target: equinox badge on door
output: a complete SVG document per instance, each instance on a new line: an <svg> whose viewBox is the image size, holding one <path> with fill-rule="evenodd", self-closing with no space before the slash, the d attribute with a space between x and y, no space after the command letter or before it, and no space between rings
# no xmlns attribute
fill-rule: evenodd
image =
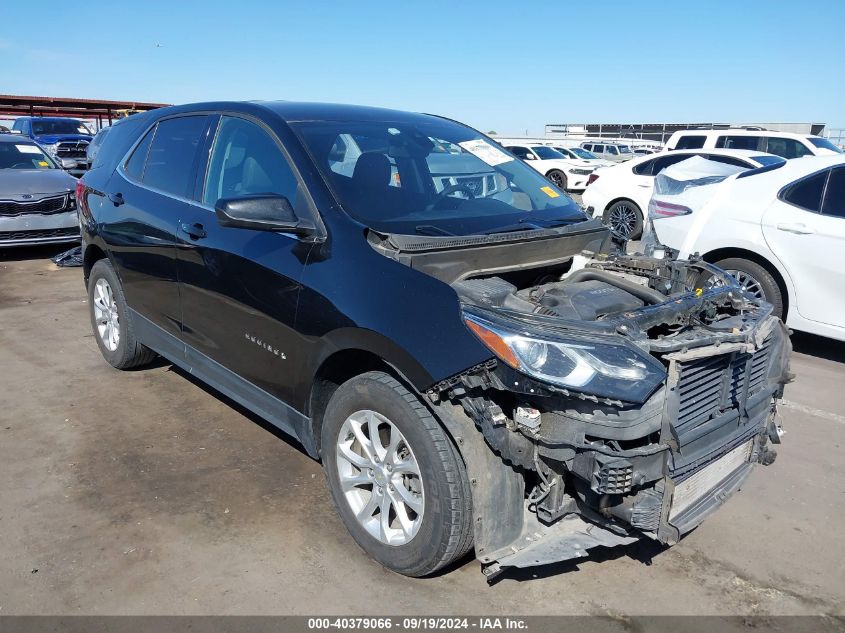
<svg viewBox="0 0 845 633"><path fill-rule="evenodd" d="M281 359L286 359L286 355L278 349L273 347L259 338L255 336L245 332L245 339L261 347L270 353Z"/></svg>

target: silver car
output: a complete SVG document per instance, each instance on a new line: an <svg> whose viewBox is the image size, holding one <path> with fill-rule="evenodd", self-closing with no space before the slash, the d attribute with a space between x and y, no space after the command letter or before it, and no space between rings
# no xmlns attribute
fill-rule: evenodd
<svg viewBox="0 0 845 633"><path fill-rule="evenodd" d="M69 174L35 142L17 135L0 134L0 247L32 245L79 241L80 234L76 208L75 189L77 180Z"/></svg>

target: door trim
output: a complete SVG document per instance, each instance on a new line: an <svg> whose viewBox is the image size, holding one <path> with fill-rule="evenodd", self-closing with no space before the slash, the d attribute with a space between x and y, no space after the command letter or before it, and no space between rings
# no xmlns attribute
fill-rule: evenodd
<svg viewBox="0 0 845 633"><path fill-rule="evenodd" d="M140 342L208 385L272 424L304 445L310 454L309 444L302 439L307 437L311 424L311 419L298 411L294 407L261 389L164 330L131 308L127 307L137 337Z"/></svg>

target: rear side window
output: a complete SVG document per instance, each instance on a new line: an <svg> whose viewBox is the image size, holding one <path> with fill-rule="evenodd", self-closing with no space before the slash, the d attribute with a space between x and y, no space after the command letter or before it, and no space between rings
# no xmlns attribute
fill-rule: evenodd
<svg viewBox="0 0 845 633"><path fill-rule="evenodd" d="M831 171L828 181L824 199L823 214L828 215L845 218L845 168L840 167Z"/></svg>
<svg viewBox="0 0 845 633"><path fill-rule="evenodd" d="M826 170L822 172L811 176L798 181L787 188L780 197L787 202L807 210L815 212L819 211L826 178L828 173Z"/></svg>
<svg viewBox="0 0 845 633"><path fill-rule="evenodd" d="M788 159L798 158L803 156L812 155L811 151L803 144L795 139L779 137L770 137L766 139L767 141L767 147L766 152Z"/></svg>
<svg viewBox="0 0 845 633"><path fill-rule="evenodd" d="M518 157L524 159L530 155L528 148L516 146L512 146L507 148L512 153Z"/></svg>
<svg viewBox="0 0 845 633"><path fill-rule="evenodd" d="M600 153L603 153L604 151L604 146L602 145L594 145L592 151Z"/></svg>
<svg viewBox="0 0 845 633"><path fill-rule="evenodd" d="M680 137L674 149L696 149L704 147L706 136L700 135L686 135Z"/></svg>
<svg viewBox="0 0 845 633"><path fill-rule="evenodd" d="M757 150L761 137L755 136L748 136L744 135L740 136L719 136L716 143L716 148L738 149Z"/></svg>
<svg viewBox="0 0 845 633"><path fill-rule="evenodd" d="M229 198L263 193L282 195L293 205L296 197L297 181L280 148L270 136L258 124L236 117L224 116L221 121L209 164L203 202L213 206L220 198Z"/></svg>
<svg viewBox="0 0 845 633"><path fill-rule="evenodd" d="M192 177L201 137L205 129L207 121L207 115L195 115L164 120L159 123L149 150L142 180L145 185L179 196L186 197L191 193L194 181Z"/></svg>
<svg viewBox="0 0 845 633"><path fill-rule="evenodd" d="M149 130L138 145L125 165L124 170L133 180L141 181L143 174L144 166L152 138L154 129Z"/></svg>

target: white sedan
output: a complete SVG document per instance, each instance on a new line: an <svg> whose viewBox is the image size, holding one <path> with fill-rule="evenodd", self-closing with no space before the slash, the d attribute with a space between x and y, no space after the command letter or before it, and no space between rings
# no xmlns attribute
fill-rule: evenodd
<svg viewBox="0 0 845 633"><path fill-rule="evenodd" d="M670 170L661 176L649 209L649 216L658 242L678 251L681 259L696 253L734 275L747 290L766 299L791 328L845 341L845 155L800 158L778 166L735 174L715 184L692 180L679 187ZM712 279L698 279L702 286Z"/></svg>
<svg viewBox="0 0 845 633"><path fill-rule="evenodd" d="M749 169L785 161L781 157L750 150L712 149L700 150L679 150L640 157L594 172L582 197L584 207L592 207L594 217L599 218L618 233L631 239L638 239L642 233L644 214L652 194L654 178L662 169L693 156L703 156L712 160Z"/></svg>
<svg viewBox="0 0 845 633"><path fill-rule="evenodd" d="M508 145L504 148L523 160L534 169L545 176L562 190L569 191L576 191L583 190L587 185L588 179L597 167L587 160L568 158L552 147L541 145Z"/></svg>

